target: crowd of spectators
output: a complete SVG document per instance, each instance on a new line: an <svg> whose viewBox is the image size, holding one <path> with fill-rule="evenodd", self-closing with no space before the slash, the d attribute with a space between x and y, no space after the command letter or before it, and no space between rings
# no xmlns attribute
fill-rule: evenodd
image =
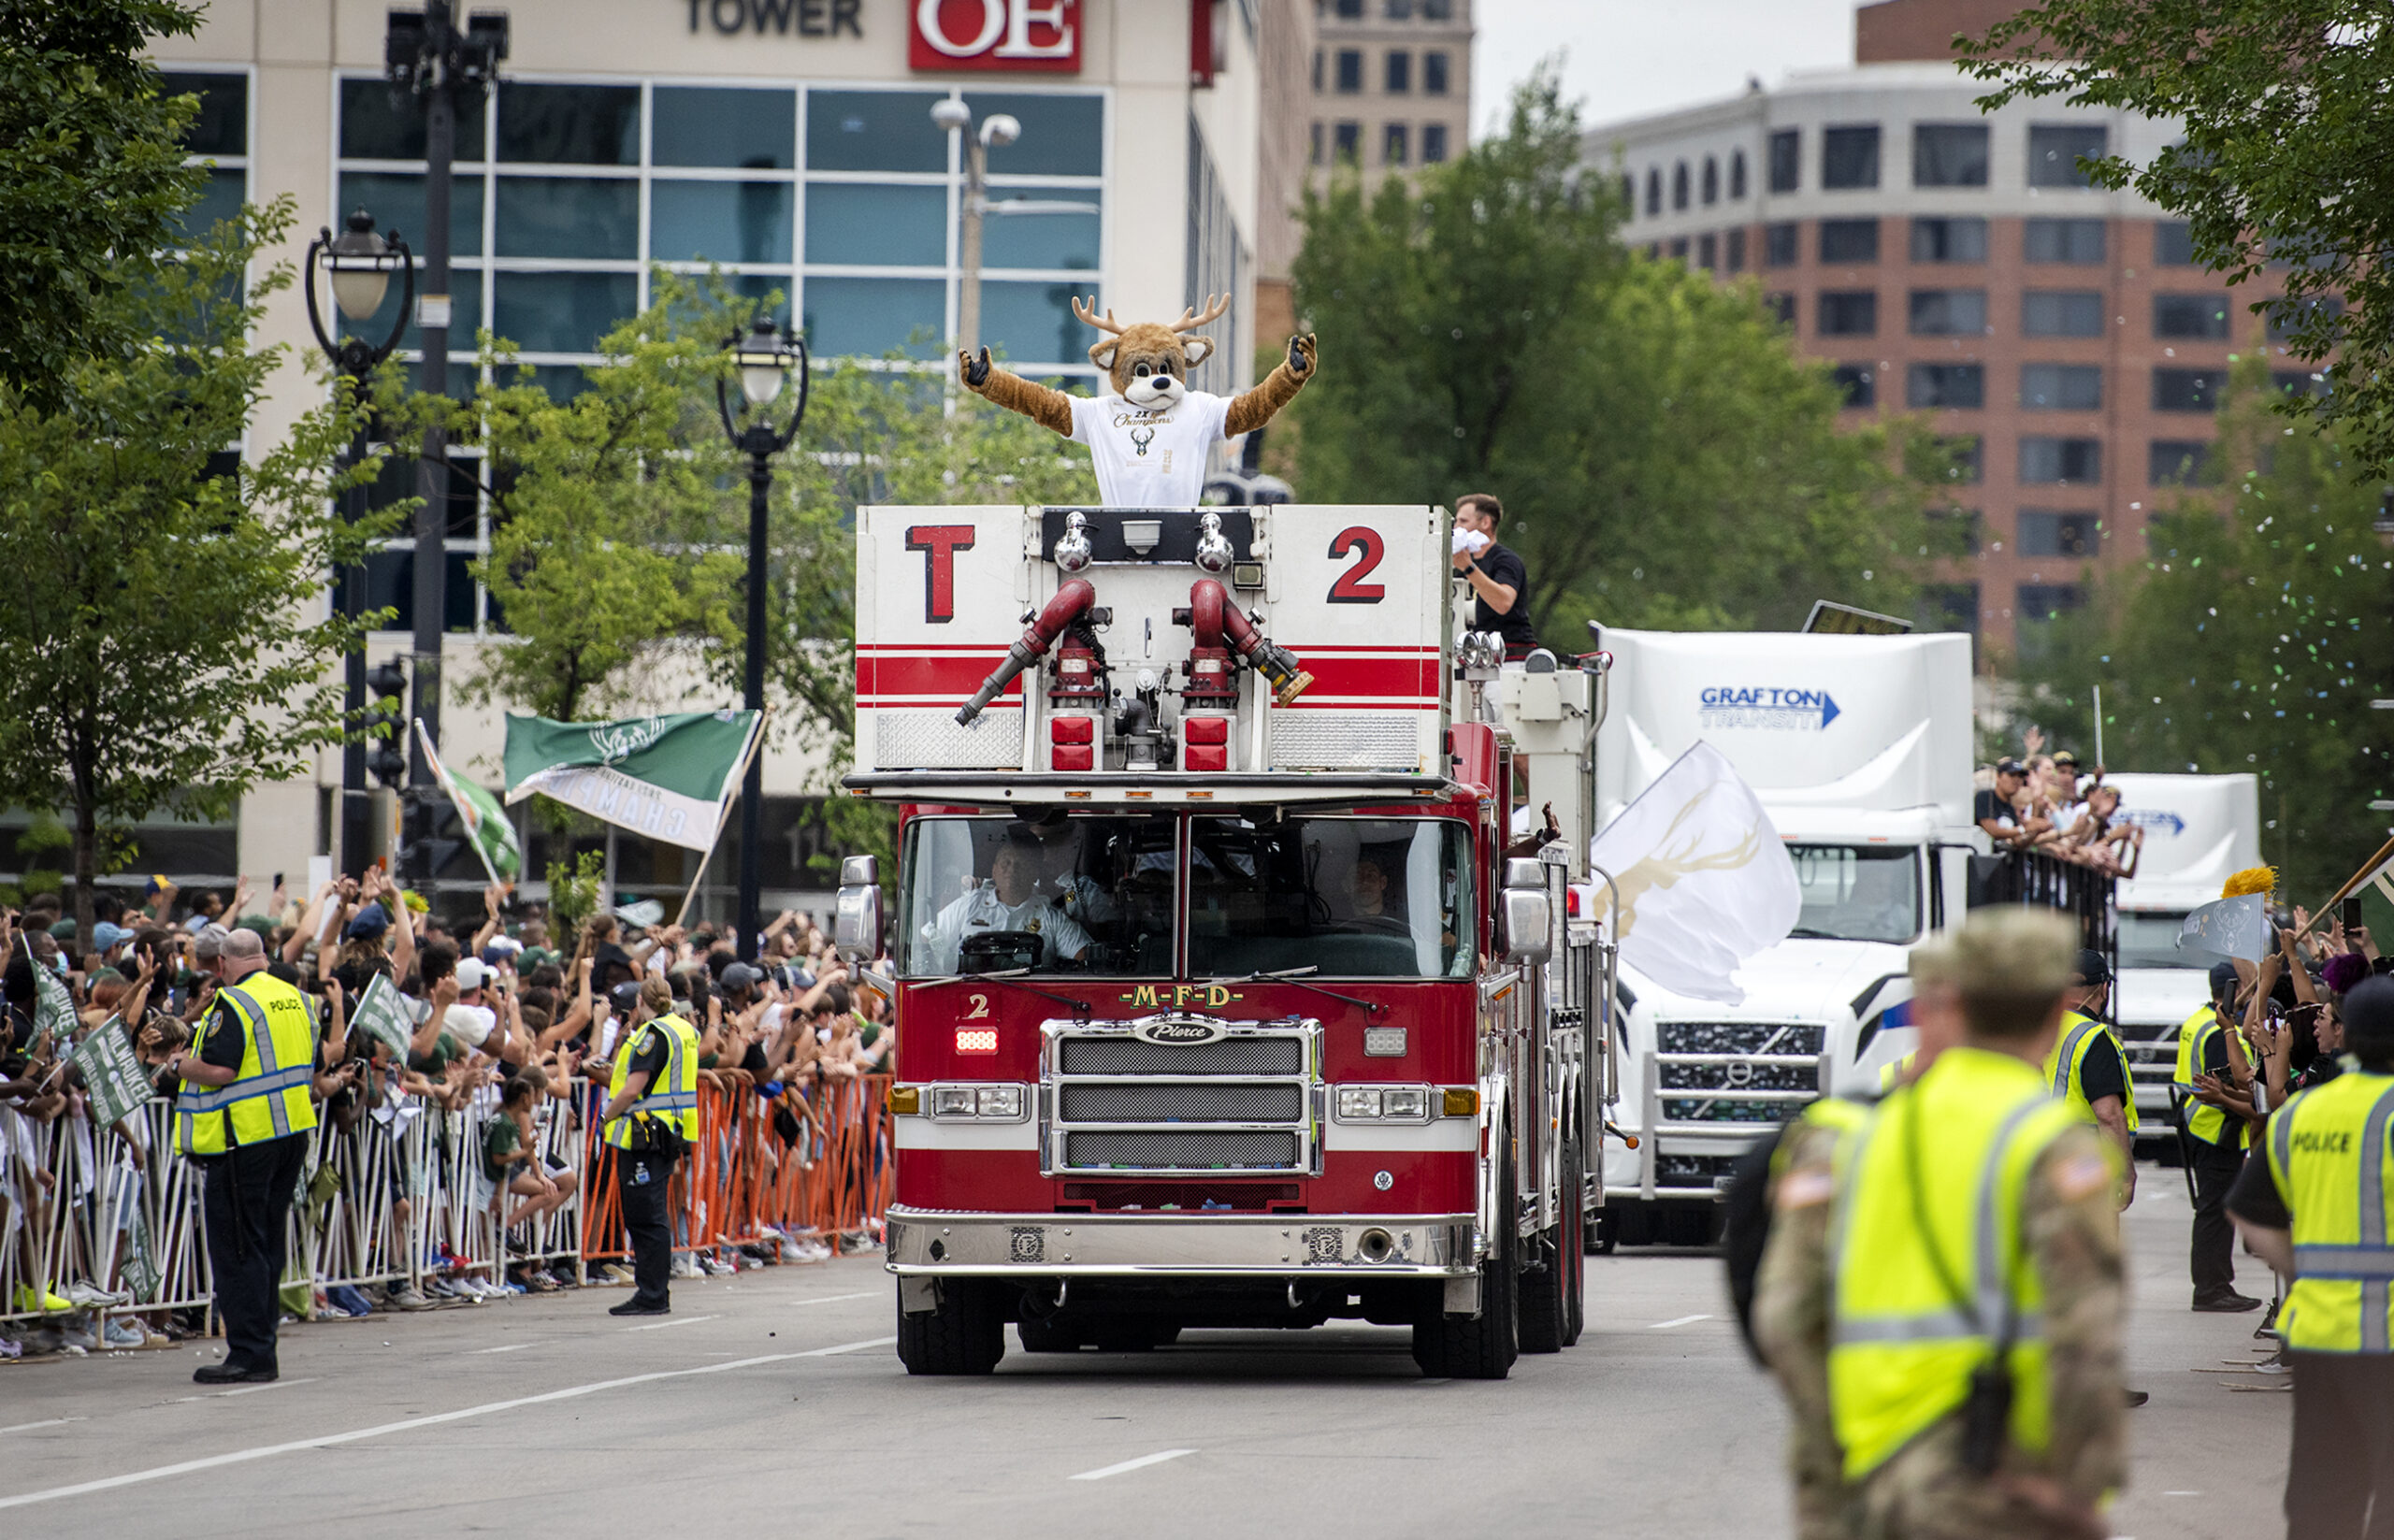
<svg viewBox="0 0 2394 1540"><path fill-rule="evenodd" d="M2118 786L2105 783L2102 765L2084 774L2075 753L2066 749L2051 754L2041 752L2041 735L2031 730L2027 758L2006 757L1997 762L1974 799L1973 818L1998 850L2031 850L2122 879L2135 876L2143 843L2143 828L2119 817L2122 797Z"/></svg>
<svg viewBox="0 0 2394 1540"><path fill-rule="evenodd" d="M766 929L756 963L740 962L732 936L715 927L636 926L603 912L558 937L539 907L512 905L502 887L488 888L476 923L447 923L378 869L300 896L278 886L253 910L252 885L184 897L166 879L152 879L138 906L101 898L88 936L49 894L0 912L0 1248L14 1248L16 1297L0 1302L0 1361L33 1353L128 1347L188 1335L199 1323L171 1312L119 1311L133 1303L124 1289L79 1282L59 1293L38 1254L58 1205L90 1199L63 1190L40 1156L60 1120L89 1119L89 1094L72 1051L92 1032L121 1032L151 1077L153 1099L172 1099L178 1081L164 1066L203 1029L219 983L211 965L235 929L261 936L274 974L313 997L319 1012L316 1094L324 1127L339 1133L370 1117L388 1127L432 1107L480 1118L479 1165L497 1219L510 1237L525 1236L576 1198L580 1174L541 1151L536 1128L562 1117L578 1135L605 1094L613 1053L636 1006L642 978L661 977L700 1038L699 1076L723 1091L757 1096L785 1144L805 1161L822 1087L895 1069L895 1034L887 1000L852 979L809 915L785 911ZM375 1292L339 1287L289 1306L332 1316L429 1308L447 1301L629 1278L584 1279L579 1264L527 1255L477 1275L450 1255L421 1274L422 1289L401 1279ZM780 1235L733 1255L679 1254L677 1274L714 1273L829 1255L829 1243L808 1235ZM406 1047L352 1026L358 1004L379 976L396 990ZM54 981L72 1011L63 1030L43 1007ZM128 1115L112 1131L146 1149L145 1117Z"/></svg>

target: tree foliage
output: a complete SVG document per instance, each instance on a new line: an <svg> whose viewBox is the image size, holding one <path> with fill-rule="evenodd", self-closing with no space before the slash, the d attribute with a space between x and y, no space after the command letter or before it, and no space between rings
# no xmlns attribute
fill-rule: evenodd
<svg viewBox="0 0 2394 1540"><path fill-rule="evenodd" d="M84 354L123 353L143 342L123 293L150 272L154 253L171 245L177 219L199 194L205 172L185 166L180 137L195 106L189 97L164 98L157 71L142 55L155 39L195 34L202 7L163 0L0 0L0 377L23 398L50 410L63 404L66 378Z"/></svg>
<svg viewBox="0 0 2394 1540"><path fill-rule="evenodd" d="M2334 429L2310 417L2288 424L2276 413L2264 359L2241 360L2220 422L2227 486L2217 501L2189 497L2151 522L2149 559L2096 588L2094 602L2055 623L2051 644L2023 659L2027 710L2055 737L2092 757L2093 685L2102 690L2104 752L2113 770L2258 775L2265 857L2286 872L2298 900L2321 899L2381 843L2387 820L2367 803L2394 794L2394 719L2369 708L2394 676L2394 559L2372 527L2384 482L2344 451Z"/></svg>
<svg viewBox="0 0 2394 1540"><path fill-rule="evenodd" d="M1423 174L1418 188L1390 178L1368 202L1350 173L1305 204L1305 242L1293 270L1299 313L1322 338L1321 374L1296 401L1298 493L1311 502L1444 502L1466 491L1495 492L1507 509L1503 539L1524 554L1532 580L1532 620L1550 643L1570 648L1580 621L1690 627L1794 626L1818 597L1908 613L1921 560L1939 550L1922 512L1934 492L1904 469L1912 426L1839 431L1840 395L1824 367L1798 359L1751 282L1720 287L1709 276L1626 253L1615 237L1620 209L1608 180L1582 165L1579 125L1547 68L1516 94L1507 132Z"/></svg>
<svg viewBox="0 0 2394 1540"><path fill-rule="evenodd" d="M2388 79L2394 79L2394 19L2378 0L2050 0L2022 12L1968 46L1965 68L2000 87L1980 103L1989 108L2021 97L2061 97L2073 105L2119 108L2184 123L2183 138L2142 166L2116 153L2089 164L2098 185L2128 188L2189 223L2196 260L2238 284L2282 266L2285 295L2256 306L2287 332L2288 351L2326 370L2331 388L2323 411L2338 426L2344 453L2382 471L2394 465L2394 278L2384 259L2394 239L2394 119L2384 109Z"/></svg>
<svg viewBox="0 0 2394 1540"><path fill-rule="evenodd" d="M87 927L100 839L163 807L224 815L249 786L304 771L313 750L343 736L335 662L358 635L325 605L328 570L360 556L384 522L348 525L331 511L335 493L375 475L377 461L334 472L360 415L349 386L296 421L287 439L226 474L212 474L211 458L241 440L286 351L252 345L267 297L294 281L287 264L242 285L262 250L282 241L293 222L290 198L224 223L139 288L119 288L101 296L102 321L113 332L153 339L123 356L86 357L64 376L59 408L47 411L22 390L0 384L0 802L70 811L78 916Z"/></svg>

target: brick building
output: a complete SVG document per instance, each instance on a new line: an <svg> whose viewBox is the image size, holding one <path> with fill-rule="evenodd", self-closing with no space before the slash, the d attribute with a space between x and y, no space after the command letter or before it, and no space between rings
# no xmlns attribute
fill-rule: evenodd
<svg viewBox="0 0 2394 1540"><path fill-rule="evenodd" d="M2174 137L2173 126L2128 114L2037 100L1983 115L1973 101L1987 89L1953 66L1947 44L1955 32L1981 32L2011 8L1999 0L1884 0L1857 10L1854 66L1803 74L1730 100L1592 130L1588 159L1618 178L1630 209L1622 238L1651 254L1759 281L1802 352L1834 364L1853 413L1923 411L1955 451L1954 501L1969 512L1975 554L1947 569L1923 600L1924 624L1972 631L1998 649L2034 645L2040 625L2084 601L2093 572L2143 556L2146 515L2206 470L2216 397L2233 353L2269 344L2250 301L2192 264L2185 228L2135 194L2088 187L2077 159L2112 152L2146 160ZM2307 386L2309 377L2282 361L2283 384Z"/></svg>

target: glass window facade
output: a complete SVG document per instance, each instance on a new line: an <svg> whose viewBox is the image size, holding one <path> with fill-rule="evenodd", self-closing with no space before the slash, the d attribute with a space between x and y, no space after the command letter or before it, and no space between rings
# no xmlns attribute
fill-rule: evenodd
<svg viewBox="0 0 2394 1540"><path fill-rule="evenodd" d="M2094 183L2078 164L2082 159L2099 159L2107 153L2107 129L2099 124L2069 124L2061 125L2032 125L2028 131L2028 183L2035 188L2090 188Z"/></svg>
<svg viewBox="0 0 2394 1540"><path fill-rule="evenodd" d="M2102 443L2097 439L2028 436L2019 441L2018 480L2025 484L2090 484L2101 482Z"/></svg>
<svg viewBox="0 0 2394 1540"><path fill-rule="evenodd" d="M2058 219L2030 218L2024 223L2024 258L2030 264L2101 265L2106 259L2106 225L2100 219Z"/></svg>
<svg viewBox="0 0 2394 1540"><path fill-rule="evenodd" d="M1772 132L1768 140L1768 190L1775 194L1795 192L1798 189L1800 179L1800 129L1786 129Z"/></svg>
<svg viewBox="0 0 2394 1540"><path fill-rule="evenodd" d="M1819 259L1823 264L1840 263L1853 264L1873 263L1879 261L1879 222L1874 219L1856 220L1823 220L1819 225Z"/></svg>
<svg viewBox="0 0 2394 1540"><path fill-rule="evenodd" d="M2029 410L2096 410L2102 406L2102 371L2099 366L2044 364L2025 364L2021 369L2020 406Z"/></svg>
<svg viewBox="0 0 2394 1540"><path fill-rule="evenodd" d="M1917 187L1984 187L1988 185L1989 131L1984 123L1917 123L1913 131L1913 185Z"/></svg>
<svg viewBox="0 0 2394 1540"><path fill-rule="evenodd" d="M1876 379L1875 367L1868 363L1851 363L1833 366L1832 378L1842 393L1844 406L1848 408L1869 408L1876 404Z"/></svg>
<svg viewBox="0 0 2394 1540"><path fill-rule="evenodd" d="M1914 289L1909 294L1909 320L1911 336L1964 336L1983 334L1986 329L1987 297L1983 289Z"/></svg>
<svg viewBox="0 0 2394 1540"><path fill-rule="evenodd" d="M1984 367L1978 364L1914 364L1908 366L1907 405L1912 409L1975 410L1984 406Z"/></svg>
<svg viewBox="0 0 2394 1540"><path fill-rule="evenodd" d="M510 81L459 122L453 189L451 389L475 388L476 331L486 326L514 345L540 382L561 398L584 389L599 338L648 303L650 263L691 272L718 263L735 291L760 298L778 292L819 357L892 353L935 362L955 324L963 169L928 111L942 93L788 84L699 86L660 82ZM1071 296L1104 298L1095 279L1103 247L1106 97L1097 91L974 91L975 114L1011 113L1023 124L1021 139L988 155L990 213L984 225L983 339L1034 375L1089 381L1088 330L1070 315ZM338 215L361 207L420 245L425 222L422 116L394 108L381 79L358 77L339 83ZM206 218L238 205L246 189L246 75L170 76L204 100L192 145L205 148L223 184L201 208ZM452 520L450 608L453 629L501 628L464 565L488 549L472 453L459 453L460 516ZM407 603L410 541L395 540L369 573L369 603ZM397 314L402 285L392 285L384 314L353 328L379 339ZM1002 209L1020 200L1081 207L1017 215ZM1351 125L1339 125L1339 149L1352 152Z"/></svg>
<svg viewBox="0 0 2394 1540"><path fill-rule="evenodd" d="M2191 412L2211 412L2218 407L2220 391L2226 382L2224 370L2162 367L2153 369L2152 406L2156 411Z"/></svg>
<svg viewBox="0 0 2394 1540"><path fill-rule="evenodd" d="M1870 189L1879 186L1881 131L1877 124L1828 126L1823 136L1822 184L1824 189Z"/></svg>
<svg viewBox="0 0 2394 1540"><path fill-rule="evenodd" d="M1878 295L1870 291L1848 292L1827 291L1817 295L1818 313L1817 333L1823 336L1868 336L1876 334Z"/></svg>
<svg viewBox="0 0 2394 1540"><path fill-rule="evenodd" d="M1915 263L1979 263L1987 260L1987 220L1976 217L1950 217L1942 218L1914 218L1911 223L1910 255Z"/></svg>
<svg viewBox="0 0 2394 1540"><path fill-rule="evenodd" d="M2100 513L2091 511L2055 511L2025 508L2019 514L2017 547L2019 555L2093 558L2100 554L2102 536Z"/></svg>
<svg viewBox="0 0 2394 1540"><path fill-rule="evenodd" d="M2228 313L2229 298L2224 294L2155 295L2154 299L2154 337L2158 339L2225 340L2229 335Z"/></svg>
<svg viewBox="0 0 2394 1540"><path fill-rule="evenodd" d="M1767 266L1781 267L1796 266L1798 261L1799 225L1792 221L1770 223L1765 227L1765 261Z"/></svg>
<svg viewBox="0 0 2394 1540"><path fill-rule="evenodd" d="M2023 295L2023 335L2029 337L2086 338L2102 336L2104 331L2103 296L2098 291L2030 291Z"/></svg>

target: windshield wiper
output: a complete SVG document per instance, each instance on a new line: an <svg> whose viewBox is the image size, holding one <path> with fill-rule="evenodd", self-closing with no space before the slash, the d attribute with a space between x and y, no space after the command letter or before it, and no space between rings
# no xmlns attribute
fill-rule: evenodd
<svg viewBox="0 0 2394 1540"><path fill-rule="evenodd" d="M1276 971L1259 971L1244 976L1217 978L1209 981L1209 986L1263 982L1286 983L1364 1010L1370 1016L1384 1015L1388 1009L1385 1005L1365 1000L1305 982L1303 976L1320 971L1317 964Z"/></svg>
<svg viewBox="0 0 2394 1540"><path fill-rule="evenodd" d="M1085 1018L1091 1014L1089 1002L1056 993L1020 981L1031 971L1028 967L988 972L971 972L916 981L918 986L943 986L961 982L983 982L1005 984L1071 1007L1078 1016Z"/></svg>
<svg viewBox="0 0 2394 1540"><path fill-rule="evenodd" d="M1797 927L1789 931L1789 939L1822 939L1843 940L1850 939L1832 932L1810 928Z"/></svg>

